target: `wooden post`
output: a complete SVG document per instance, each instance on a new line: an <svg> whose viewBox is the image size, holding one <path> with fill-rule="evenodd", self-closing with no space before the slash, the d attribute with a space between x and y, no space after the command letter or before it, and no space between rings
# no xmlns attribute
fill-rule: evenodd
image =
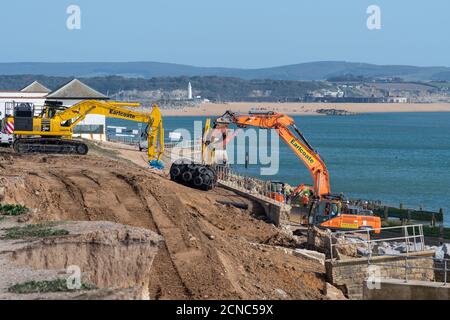
<svg viewBox="0 0 450 320"><path fill-rule="evenodd" d="M389 210L388 206L385 206L384 209L384 217L385 221L388 221L389 219Z"/></svg>
<svg viewBox="0 0 450 320"><path fill-rule="evenodd" d="M439 212L442 216L442 221L440 225L440 243L441 245L445 243L445 237L444 218L444 211L442 207L439 211Z"/></svg>
<svg viewBox="0 0 450 320"><path fill-rule="evenodd" d="M431 226L434 227L436 226L436 220L435 213L432 213L432 215Z"/></svg>

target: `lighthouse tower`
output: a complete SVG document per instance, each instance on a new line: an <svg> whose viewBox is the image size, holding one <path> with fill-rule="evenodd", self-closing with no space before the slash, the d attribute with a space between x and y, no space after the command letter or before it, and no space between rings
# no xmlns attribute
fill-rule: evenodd
<svg viewBox="0 0 450 320"><path fill-rule="evenodd" d="M188 87L188 100L193 100L193 94L191 82L189 82Z"/></svg>

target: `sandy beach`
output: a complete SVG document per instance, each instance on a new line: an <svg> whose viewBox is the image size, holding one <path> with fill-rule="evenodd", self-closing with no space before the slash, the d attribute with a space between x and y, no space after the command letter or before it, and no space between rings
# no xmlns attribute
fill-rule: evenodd
<svg viewBox="0 0 450 320"><path fill-rule="evenodd" d="M356 113L368 113L407 112L450 112L450 103L444 103L422 104L417 103L399 104L355 104L317 103L241 103L224 103L220 104L214 103L208 103L202 104L197 107L188 107L180 109L167 109L163 110L163 116L219 116L223 114L228 110L240 113L246 113L257 110L262 111L273 111L293 115L317 115L317 110L322 109L338 109Z"/></svg>

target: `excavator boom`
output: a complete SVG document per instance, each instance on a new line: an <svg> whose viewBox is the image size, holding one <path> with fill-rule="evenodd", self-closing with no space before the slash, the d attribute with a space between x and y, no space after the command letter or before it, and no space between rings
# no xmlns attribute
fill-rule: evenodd
<svg viewBox="0 0 450 320"><path fill-rule="evenodd" d="M272 112L262 113L251 113L247 115L241 115L228 111L221 117L216 120L214 127L219 130L224 134L229 125L233 124L241 128L253 127L276 130L280 136L295 153L305 165L312 175L314 183L313 191L315 198L311 199L307 198L309 207L307 223L321 227L336 230L342 229L342 230L365 229L374 230L375 233L380 233L381 221L379 217L348 214L344 214L342 208L343 203L340 196L331 196L330 179L329 174L325 163L297 127L293 119L286 115ZM297 195L307 190L310 190L309 186L301 185L294 190L293 196ZM283 196L276 194L270 196L277 201L279 196L281 201L285 200ZM228 144L228 137L224 137L223 145Z"/></svg>
<svg viewBox="0 0 450 320"><path fill-rule="evenodd" d="M223 116L215 120L215 128L223 128L233 124L240 128L253 127L268 129L273 129L277 131L279 135L294 152L305 165L313 177L314 185L314 191L315 195L321 198L331 193L329 174L326 166L324 162L321 158L318 152L313 149L313 148L297 127L294 120L290 117L286 115L272 112L262 113L251 113L247 115L240 115L231 111L227 111Z"/></svg>

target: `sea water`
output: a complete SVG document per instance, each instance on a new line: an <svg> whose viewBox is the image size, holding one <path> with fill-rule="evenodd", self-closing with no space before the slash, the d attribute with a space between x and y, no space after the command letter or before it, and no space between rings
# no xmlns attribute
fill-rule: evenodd
<svg viewBox="0 0 450 320"><path fill-rule="evenodd" d="M374 113L343 117L311 116L294 116L296 124L324 160L329 170L333 193L342 193L351 198L373 200L380 200L386 204L397 206L401 203L406 207L417 209L421 207L427 210L437 211L442 207L446 213L446 225L450 225L450 113ZM302 183L311 184L312 180L310 174L292 150L280 140L279 156L279 170L275 176L265 176L263 179L283 181L295 186ZM164 122L167 133L179 128L183 128L193 131L195 120L202 121L204 117L165 117ZM251 164L246 170L244 165L235 165L234 169L246 175L260 176L260 166ZM108 125L118 125L135 128L136 124L108 118Z"/></svg>

